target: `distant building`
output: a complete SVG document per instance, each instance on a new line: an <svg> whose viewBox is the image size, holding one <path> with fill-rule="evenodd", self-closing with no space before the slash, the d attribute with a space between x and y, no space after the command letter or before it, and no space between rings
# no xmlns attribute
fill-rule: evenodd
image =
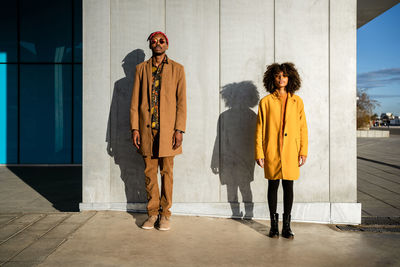
<svg viewBox="0 0 400 267"><path fill-rule="evenodd" d="M389 119L394 119L395 117L393 113L388 112L388 113L385 114L387 115Z"/></svg>
<svg viewBox="0 0 400 267"><path fill-rule="evenodd" d="M394 118L392 119L390 119L390 125L400 125L400 120L398 116L394 116Z"/></svg>

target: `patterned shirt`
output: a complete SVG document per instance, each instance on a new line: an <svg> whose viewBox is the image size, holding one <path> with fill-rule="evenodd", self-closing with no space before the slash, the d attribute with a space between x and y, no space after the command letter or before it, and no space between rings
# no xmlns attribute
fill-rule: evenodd
<svg viewBox="0 0 400 267"><path fill-rule="evenodd" d="M168 59L166 55L165 55L164 59L160 65L158 67L154 65L154 61L152 64L152 83L151 104L151 124L153 129L157 129L158 131L160 128L159 110L160 104L160 100L161 80L161 76L163 68L165 63L168 63Z"/></svg>

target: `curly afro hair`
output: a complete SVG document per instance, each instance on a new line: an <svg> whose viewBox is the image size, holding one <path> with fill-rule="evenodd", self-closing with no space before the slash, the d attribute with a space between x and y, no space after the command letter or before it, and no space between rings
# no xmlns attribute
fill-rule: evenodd
<svg viewBox="0 0 400 267"><path fill-rule="evenodd" d="M263 80L264 86L269 93L273 93L277 88L275 84L275 76L281 72L289 78L288 83L286 87L286 91L293 94L296 91L300 89L301 85L301 79L298 72L293 63L287 62L282 64L274 63L266 67L267 69L264 74Z"/></svg>

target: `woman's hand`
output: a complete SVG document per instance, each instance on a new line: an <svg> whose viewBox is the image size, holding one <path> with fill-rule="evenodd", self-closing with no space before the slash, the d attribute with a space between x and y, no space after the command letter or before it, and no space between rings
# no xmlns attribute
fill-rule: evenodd
<svg viewBox="0 0 400 267"><path fill-rule="evenodd" d="M298 159L299 163L299 167L303 166L306 162L307 156L300 155Z"/></svg>
<svg viewBox="0 0 400 267"><path fill-rule="evenodd" d="M264 168L264 159L263 158L261 159L257 159L256 161L258 165L262 168Z"/></svg>

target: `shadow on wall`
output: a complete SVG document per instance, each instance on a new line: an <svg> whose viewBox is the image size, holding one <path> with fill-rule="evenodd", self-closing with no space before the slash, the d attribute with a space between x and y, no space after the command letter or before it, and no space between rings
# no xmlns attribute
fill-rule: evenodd
<svg viewBox="0 0 400 267"><path fill-rule="evenodd" d="M214 174L219 174L221 185L227 185L227 199L230 204L232 211L232 217L237 218L243 217L250 220L253 216L253 208L254 206L250 184L254 179L254 170L255 166L254 153L254 139L257 115L250 109L258 104L259 100L259 94L255 85L250 81L242 81L244 82L227 84L222 88L221 95L228 109L219 116L217 129L218 133L215 141L211 165L211 168ZM245 209L245 215L240 209L238 190L240 190Z"/></svg>
<svg viewBox="0 0 400 267"><path fill-rule="evenodd" d="M125 191L127 203L140 202L146 202L147 198L145 189L144 166L143 158L137 151L133 145L130 127L130 105L133 85L135 75L136 65L144 61L145 57L145 52L141 49L135 49L124 57L122 66L126 77L119 80L114 83L114 88L110 111L109 115L106 140L108 144L107 149L108 154L114 158L115 164L119 166L121 178L125 184Z"/></svg>

